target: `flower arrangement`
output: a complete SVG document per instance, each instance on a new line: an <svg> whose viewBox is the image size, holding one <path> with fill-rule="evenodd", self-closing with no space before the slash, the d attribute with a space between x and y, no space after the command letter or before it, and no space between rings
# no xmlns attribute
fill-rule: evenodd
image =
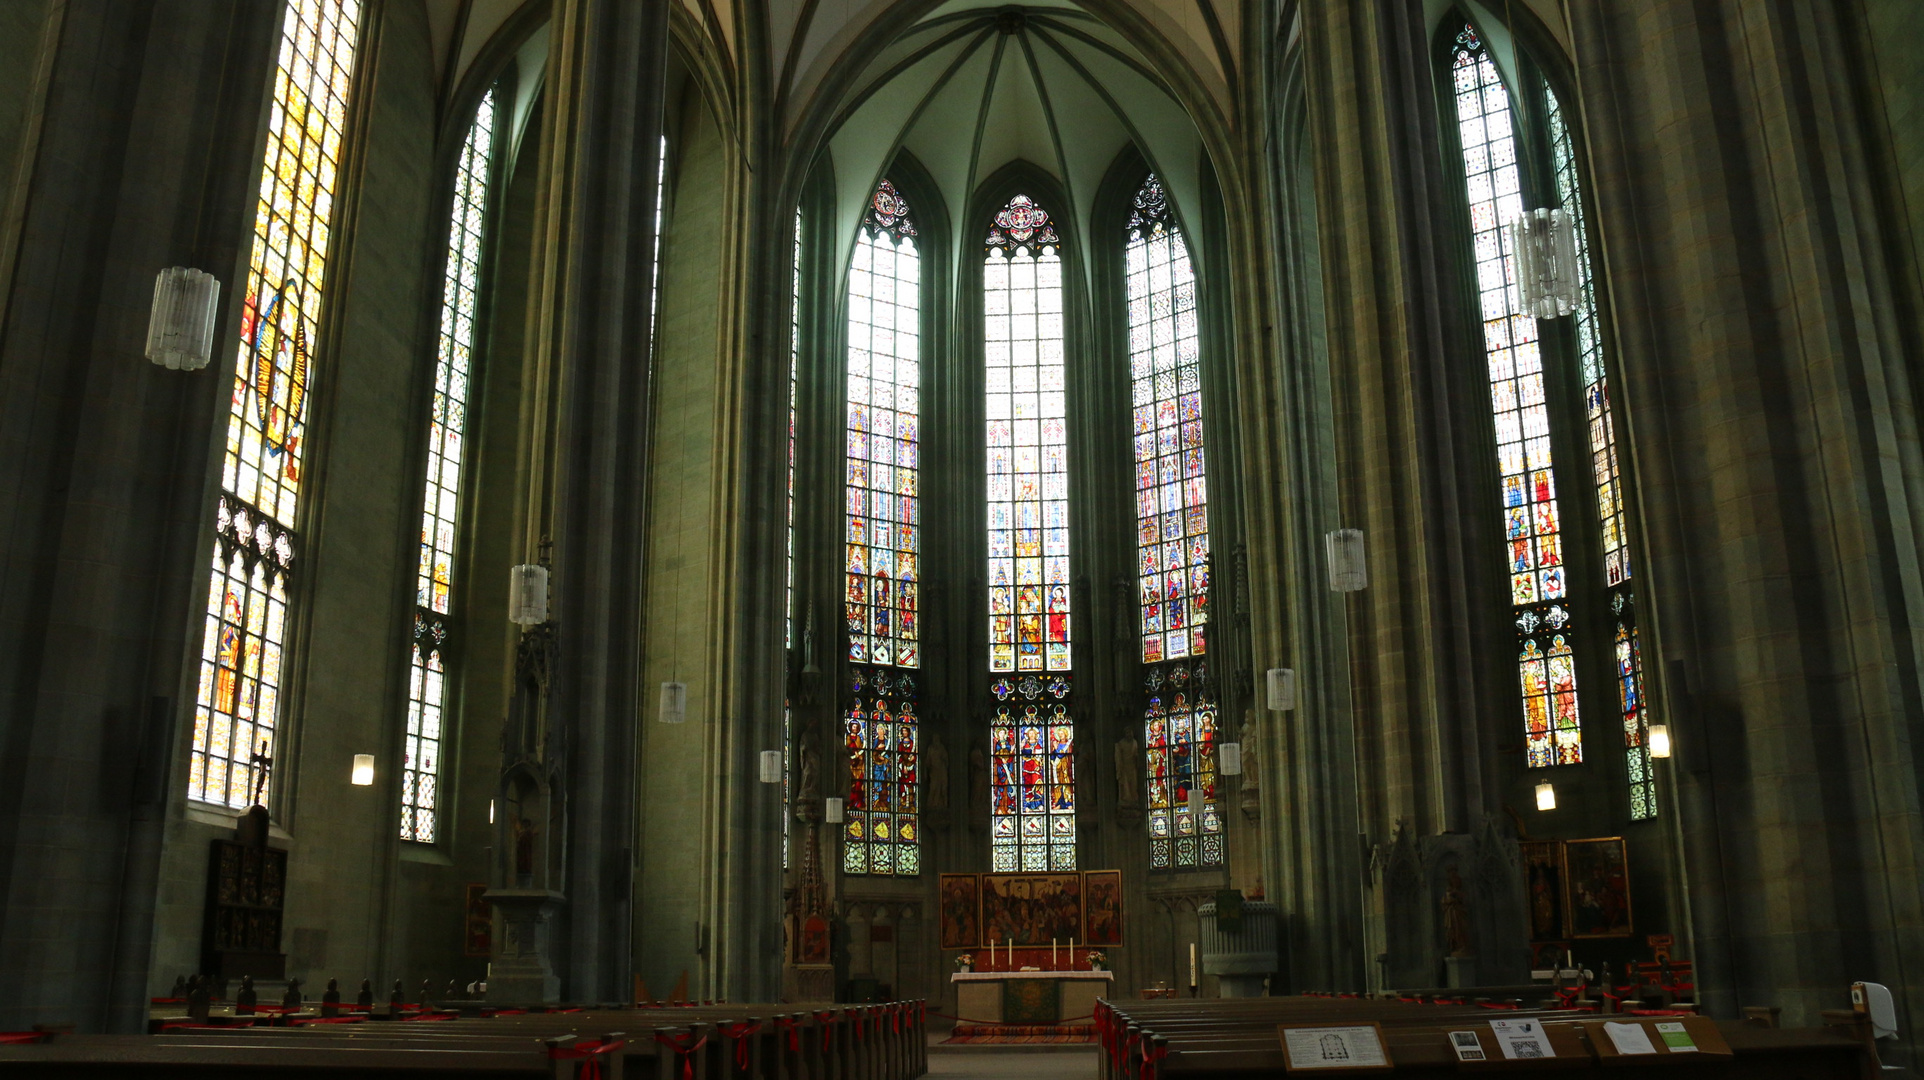
<svg viewBox="0 0 1924 1080"><path fill-rule="evenodd" d="M956 970L960 972L968 972L972 971L973 957L971 953L960 953L955 960Z"/></svg>
<svg viewBox="0 0 1924 1080"><path fill-rule="evenodd" d="M1091 971L1096 971L1108 970L1106 954L1099 950L1091 950L1086 957Z"/></svg>

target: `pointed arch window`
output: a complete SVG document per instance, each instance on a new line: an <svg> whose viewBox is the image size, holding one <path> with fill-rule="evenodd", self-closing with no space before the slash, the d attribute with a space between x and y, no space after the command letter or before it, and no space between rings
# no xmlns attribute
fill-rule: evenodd
<svg viewBox="0 0 1924 1080"><path fill-rule="evenodd" d="M1559 205L1570 214L1574 226L1579 284L1579 300L1572 314L1598 510L1604 586L1614 620L1613 651L1618 713L1626 749L1626 777L1632 821L1657 817L1657 793L1648 746L1649 708L1645 695L1640 635L1637 628L1622 474L1618 458L1616 431L1606 371L1575 150L1557 95L1545 79L1542 86L1554 178Z"/></svg>
<svg viewBox="0 0 1924 1080"><path fill-rule="evenodd" d="M1209 561L1206 472L1196 282L1186 243L1159 178L1151 173L1137 191L1126 227L1124 275L1130 352L1139 588L1140 652L1148 698L1144 727L1147 822L1152 870L1188 870L1224 865L1225 848L1214 755L1217 713L1205 660Z"/></svg>
<svg viewBox="0 0 1924 1080"><path fill-rule="evenodd" d="M468 407L495 118L495 93L491 90L483 97L463 145L455 181L429 433L429 448L421 528L414 639L410 653L409 699L404 757L400 836L407 841L432 842L437 838L441 752L447 704L445 651L453 585Z"/></svg>
<svg viewBox="0 0 1924 1080"><path fill-rule="evenodd" d="M907 201L886 178L873 193L857 238L849 273L845 573L850 703L844 718L844 739L851 771L842 867L850 874L909 875L919 874L918 751L915 669L920 668L919 585L920 260L916 230Z"/></svg>
<svg viewBox="0 0 1924 1080"><path fill-rule="evenodd" d="M1563 556L1563 524L1553 460L1541 346L1536 321L1523 310L1507 225L1524 210L1512 105L1494 60L1473 26L1464 23L1451 52L1451 76L1468 194L1492 408L1495 423L1505 547L1518 647L1518 675L1525 729L1527 766L1534 768L1580 763L1583 757L1571 610Z"/></svg>
<svg viewBox="0 0 1924 1080"><path fill-rule="evenodd" d="M1028 195L1016 195L995 215L986 239L983 273L989 629L988 656L995 702L991 728L991 866L996 871L1067 871L1076 869L1074 730L1069 711L1072 653L1063 273L1060 242L1049 214Z"/></svg>
<svg viewBox="0 0 1924 1080"><path fill-rule="evenodd" d="M356 0L292 0L285 9L242 313L241 338L225 448L189 766L188 796L195 800L238 808L271 797L254 760L276 755L288 628L289 576L296 571L296 522L303 492L306 426L335 201L361 13Z"/></svg>

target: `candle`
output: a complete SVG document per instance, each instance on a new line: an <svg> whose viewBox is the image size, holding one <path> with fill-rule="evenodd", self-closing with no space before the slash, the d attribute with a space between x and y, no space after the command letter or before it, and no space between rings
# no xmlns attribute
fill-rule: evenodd
<svg viewBox="0 0 1924 1080"><path fill-rule="evenodd" d="M1073 935L1069 940L1068 957L1069 965L1069 970L1076 970L1075 948Z"/></svg>
<svg viewBox="0 0 1924 1080"><path fill-rule="evenodd" d="M1194 990L1198 985L1198 970L1197 943L1192 942L1189 949L1190 955L1190 987Z"/></svg>
<svg viewBox="0 0 1924 1080"><path fill-rule="evenodd" d="M1051 944L1051 970L1060 970L1058 950L1059 938L1052 937Z"/></svg>

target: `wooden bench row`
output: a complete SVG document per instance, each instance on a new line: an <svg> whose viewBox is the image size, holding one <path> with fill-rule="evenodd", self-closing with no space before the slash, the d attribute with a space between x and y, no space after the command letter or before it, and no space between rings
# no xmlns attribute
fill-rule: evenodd
<svg viewBox="0 0 1924 1080"><path fill-rule="evenodd" d="M910 1080L926 1072L925 1002L908 1001L794 1011L789 1005L740 1005L693 1008L619 1009L462 1015L421 1011L411 1019L374 1019L372 1014L337 1016L322 1024L317 1013L276 1015L274 1023L182 1024L149 1036L52 1035L32 1043L0 1043L0 1076L97 1078L160 1077L273 1078L335 1076L366 1078L476 1077L563 1080Z"/></svg>
<svg viewBox="0 0 1924 1080"><path fill-rule="evenodd" d="M1199 1001L1106 1001L1098 1004L1099 1077L1103 1080L1237 1080L1284 1075L1288 1063L1281 1028L1375 1025L1398 1077L1438 1077L1485 1068L1513 1071L1564 1071L1608 1067L1618 1076L1648 1072L1677 1080L1689 1077L1819 1080L1865 1080L1878 1076L1879 1062L1866 1031L1847 1014L1827 1017L1835 1026L1795 1031L1691 1018L1687 1022L1709 1042L1727 1044L1729 1051L1625 1057L1606 1041L1601 1025L1607 1021L1654 1022L1650 1020L1559 1010L1504 1009L1372 999L1294 997ZM1494 1052L1491 1020L1540 1020L1558 1056L1531 1061L1511 1061ZM1478 1032L1487 1056L1480 1062L1460 1060L1452 1045L1451 1032Z"/></svg>

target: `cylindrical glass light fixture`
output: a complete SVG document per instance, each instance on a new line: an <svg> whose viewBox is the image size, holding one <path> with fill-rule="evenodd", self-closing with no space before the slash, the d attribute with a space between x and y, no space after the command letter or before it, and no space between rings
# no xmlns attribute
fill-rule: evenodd
<svg viewBox="0 0 1924 1080"><path fill-rule="evenodd" d="M536 564L524 564L512 568L510 611L511 621L523 626L535 625L548 620L549 572L546 567Z"/></svg>
<svg viewBox="0 0 1924 1080"><path fill-rule="evenodd" d="M660 685L659 721L666 723L678 724L685 721L687 704L687 684L677 681L667 681Z"/></svg>
<svg viewBox="0 0 1924 1080"><path fill-rule="evenodd" d="M1671 739L1666 724L1659 723L1650 725L1648 733L1648 746L1651 757L1667 759L1671 757Z"/></svg>
<svg viewBox="0 0 1924 1080"><path fill-rule="evenodd" d="M783 753L779 750L763 750L759 756L759 781L766 784L777 784L783 781Z"/></svg>
<svg viewBox="0 0 1924 1080"><path fill-rule="evenodd" d="M1218 745L1219 765L1219 772L1226 776L1234 776L1242 774L1242 748L1238 742L1225 742Z"/></svg>
<svg viewBox="0 0 1924 1080"><path fill-rule="evenodd" d="M354 754L350 778L351 784L355 786L371 786L374 782L374 770L375 756L371 754Z"/></svg>
<svg viewBox="0 0 1924 1080"><path fill-rule="evenodd" d="M1267 694L1267 707L1273 711L1284 711L1293 710L1296 706L1296 674L1293 669L1281 668L1272 668L1266 672Z"/></svg>
<svg viewBox="0 0 1924 1080"><path fill-rule="evenodd" d="M1549 780L1539 781L1535 786L1536 807L1540 811L1550 811L1556 808L1556 797L1553 785Z"/></svg>
<svg viewBox="0 0 1924 1080"><path fill-rule="evenodd" d="M1334 530L1326 534L1326 550L1331 591L1348 593L1363 590L1367 585L1367 575L1364 534L1361 529L1346 528Z"/></svg>
<svg viewBox="0 0 1924 1080"><path fill-rule="evenodd" d="M160 271L156 279L146 345L146 357L156 364L171 369L192 371L204 368L211 359L220 282L212 275L193 268L172 267Z"/></svg>
<svg viewBox="0 0 1924 1080"><path fill-rule="evenodd" d="M824 820L830 824L842 824L844 820L844 799L837 797L825 799L825 807Z"/></svg>

